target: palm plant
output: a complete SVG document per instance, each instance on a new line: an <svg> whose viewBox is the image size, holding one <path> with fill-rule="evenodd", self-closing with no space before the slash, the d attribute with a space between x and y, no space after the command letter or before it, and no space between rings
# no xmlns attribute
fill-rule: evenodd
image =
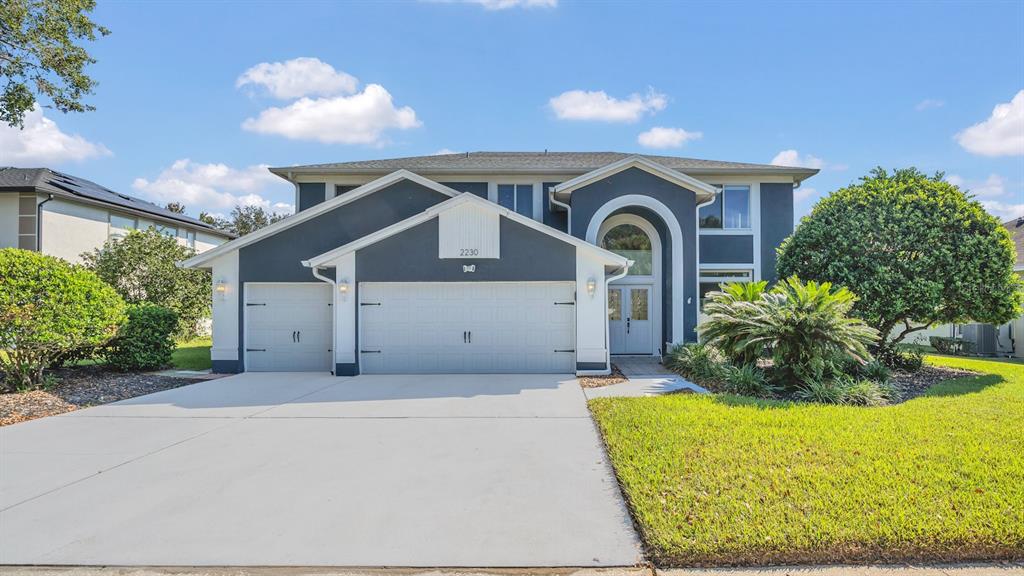
<svg viewBox="0 0 1024 576"><path fill-rule="evenodd" d="M740 363L748 363L764 354L771 354L778 379L791 384L799 380L799 375L819 369L823 364L837 358L851 358L861 363L870 357L867 347L877 340L877 332L862 321L848 315L857 297L846 288L833 289L831 283L803 282L794 276L779 283L766 293L762 287L740 288L729 285L723 286L723 291L709 294L710 302L704 307L710 318L702 326L702 335L708 343L720 348L731 358Z"/></svg>

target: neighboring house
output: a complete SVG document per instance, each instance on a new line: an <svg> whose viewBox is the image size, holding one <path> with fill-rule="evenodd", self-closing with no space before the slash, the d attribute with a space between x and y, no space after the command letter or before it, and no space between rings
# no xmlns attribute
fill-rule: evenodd
<svg viewBox="0 0 1024 576"><path fill-rule="evenodd" d="M212 269L215 295L212 357L215 371L332 371L338 375L405 372L489 372L608 373L610 354L660 355L674 343L694 340L701 296L724 280L774 279L775 249L794 229L793 190L817 170L766 165L612 153L521 153L481 152L278 168L270 171L296 184L296 215L183 262L183 266Z"/></svg>
<svg viewBox="0 0 1024 576"><path fill-rule="evenodd" d="M152 227L165 234L178 238L179 242L201 253L234 237L199 220L167 210L155 204L110 190L87 180L45 168L24 168L0 167L0 248L13 247L39 251L75 263L82 262L81 255L101 247L108 239L122 237L131 230Z"/></svg>

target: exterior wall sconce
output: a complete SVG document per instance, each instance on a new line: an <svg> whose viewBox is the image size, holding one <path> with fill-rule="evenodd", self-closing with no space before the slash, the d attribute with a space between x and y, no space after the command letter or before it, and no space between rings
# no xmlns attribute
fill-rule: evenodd
<svg viewBox="0 0 1024 576"><path fill-rule="evenodd" d="M225 300L227 294L228 288L227 283L223 280L218 280L215 284L214 289L215 293L221 300Z"/></svg>
<svg viewBox="0 0 1024 576"><path fill-rule="evenodd" d="M349 284L347 279L343 279L338 281L338 290L342 297L345 298L349 291Z"/></svg>
<svg viewBox="0 0 1024 576"><path fill-rule="evenodd" d="M588 278L586 286L587 292L590 297L594 297L596 290L597 285L595 278Z"/></svg>

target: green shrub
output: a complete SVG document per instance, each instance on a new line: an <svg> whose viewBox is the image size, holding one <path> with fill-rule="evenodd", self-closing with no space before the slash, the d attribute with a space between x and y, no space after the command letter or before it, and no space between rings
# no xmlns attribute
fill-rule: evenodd
<svg viewBox="0 0 1024 576"><path fill-rule="evenodd" d="M704 311L712 320L701 325L701 337L705 340L714 342L730 361L738 365L754 364L762 352L762 347L748 345L747 337L744 333L731 329L741 318L748 320L755 319L762 311L759 305L768 282L733 282L720 285L720 291L709 292Z"/></svg>
<svg viewBox="0 0 1024 576"><path fill-rule="evenodd" d="M25 250L10 248L0 250L0 352L0 368L4 373L4 388L9 389L25 389L41 386L44 382L43 371L62 356L78 349L103 345L113 337L125 318L125 303L117 293L94 273L60 259Z"/></svg>
<svg viewBox="0 0 1024 576"><path fill-rule="evenodd" d="M724 358L720 351L709 345L698 343L691 343L675 346L665 358L664 365L671 370L698 382L716 382L722 379L723 373Z"/></svg>
<svg viewBox="0 0 1024 576"><path fill-rule="evenodd" d="M876 359L863 365L859 371L860 375L869 380L883 384L888 383L891 377L891 371L886 365Z"/></svg>
<svg viewBox="0 0 1024 576"><path fill-rule="evenodd" d="M765 398L769 398L775 395L776 390L767 379L763 371L753 364L746 364L738 366L726 366L721 369L723 383L726 391L733 394Z"/></svg>
<svg viewBox="0 0 1024 576"><path fill-rule="evenodd" d="M911 167L890 173L878 167L858 183L836 191L819 201L778 250L777 270L780 278L793 275L844 286L859 296L852 313L877 330L880 345L895 344L930 325L974 321L1000 325L1020 315L1024 294L1024 285L1014 272L1015 250L1009 231L976 200L945 179L941 173L929 176Z"/></svg>
<svg viewBox="0 0 1024 576"><path fill-rule="evenodd" d="M923 354L917 350L904 350L897 346L889 345L878 347L874 350L874 357L884 365L894 370L900 370L908 372L914 372L920 369L923 364Z"/></svg>
<svg viewBox="0 0 1024 576"><path fill-rule="evenodd" d="M178 323L177 314L172 310L160 306L144 304L130 307L128 311L128 322L118 333L117 337L112 341L106 356L107 362L116 369L125 371L158 369L169 365L175 346L173 335Z"/></svg>
<svg viewBox="0 0 1024 576"><path fill-rule="evenodd" d="M885 384L862 378L857 378L845 375L839 375L835 377L816 380L806 380L799 385L794 395L798 399L810 402L827 404L866 406L881 406L889 403L893 395L892 389Z"/></svg>
<svg viewBox="0 0 1024 576"><path fill-rule="evenodd" d="M961 354L965 354L973 352L973 342L967 341L962 338L958 338L935 336L929 336L929 345L939 353L952 355Z"/></svg>
<svg viewBox="0 0 1024 576"><path fill-rule="evenodd" d="M866 379L859 379L850 381L841 385L843 392L843 404L863 406L880 406L888 404L892 398L892 390L886 385L880 382Z"/></svg>
<svg viewBox="0 0 1024 576"><path fill-rule="evenodd" d="M209 271L180 268L176 263L195 255L194 249L179 244L177 240L151 228L144 231L133 231L123 238L108 240L102 248L82 255L87 266L116 289L128 304L155 304L175 311L178 316L177 336L184 339L197 334L203 321L210 317L212 300L212 283Z"/></svg>
<svg viewBox="0 0 1024 576"><path fill-rule="evenodd" d="M821 380L808 380L801 383L797 386L794 396L798 399L803 401L820 403L825 404L843 404L845 397L844 388L840 380L834 379L825 379Z"/></svg>
<svg viewBox="0 0 1024 576"><path fill-rule="evenodd" d="M844 357L862 362L870 357L867 347L875 341L877 333L862 321L848 316L857 296L845 288L833 289L831 283L803 282L792 276L750 302L733 298L728 285L723 292L710 294L705 310L712 310L702 328L702 334L710 345L726 345L737 356L756 358L769 353L774 361L773 376L781 385L791 387L800 382L800 376L825 370L825 364Z"/></svg>

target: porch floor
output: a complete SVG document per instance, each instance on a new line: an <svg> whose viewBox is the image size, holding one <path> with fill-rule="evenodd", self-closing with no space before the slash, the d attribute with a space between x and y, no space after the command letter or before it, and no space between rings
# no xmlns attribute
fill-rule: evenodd
<svg viewBox="0 0 1024 576"><path fill-rule="evenodd" d="M673 373L662 365L660 356L646 355L614 355L611 359L612 363L619 368L622 373L628 378L639 376L668 375Z"/></svg>

